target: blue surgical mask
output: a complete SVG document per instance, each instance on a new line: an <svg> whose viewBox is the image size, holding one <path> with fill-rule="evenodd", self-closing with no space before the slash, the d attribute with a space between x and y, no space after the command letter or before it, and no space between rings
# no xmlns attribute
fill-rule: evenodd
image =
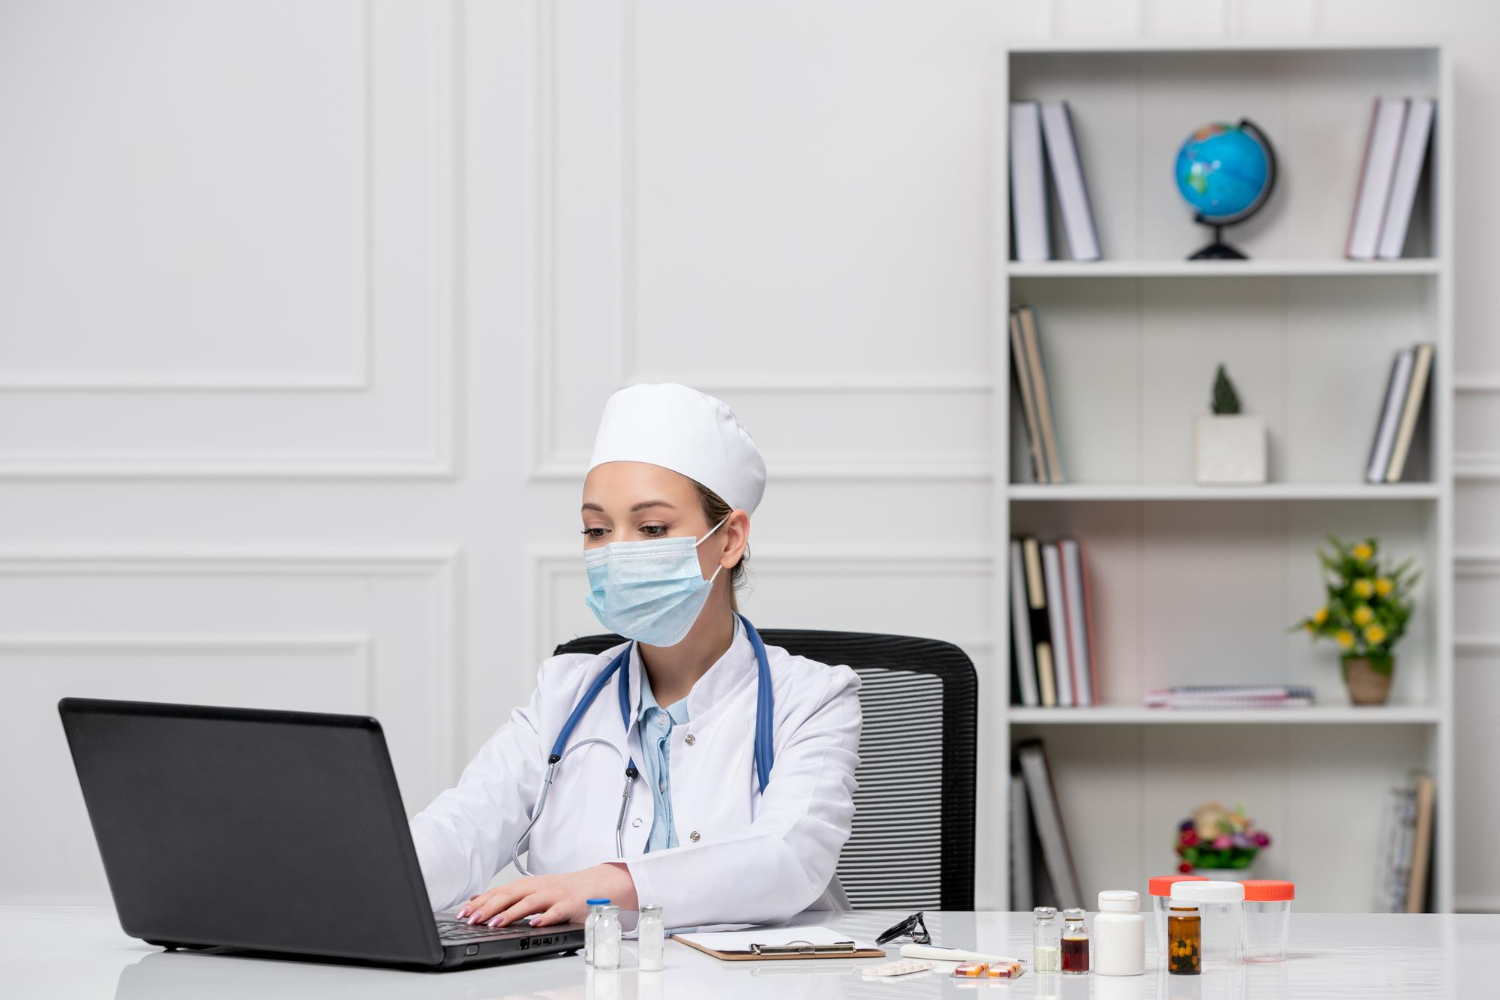
<svg viewBox="0 0 1500 1000"><path fill-rule="evenodd" d="M686 536L611 543L583 554L591 591L585 601L605 628L634 640L653 646L673 646L687 635L703 607L721 564L710 578L703 579L696 548L724 523L723 519L700 539Z"/></svg>

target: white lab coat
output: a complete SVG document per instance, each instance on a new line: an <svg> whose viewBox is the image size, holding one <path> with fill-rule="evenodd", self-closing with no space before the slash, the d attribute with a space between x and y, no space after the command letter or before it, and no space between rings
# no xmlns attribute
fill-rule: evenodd
<svg viewBox="0 0 1500 1000"><path fill-rule="evenodd" d="M833 870L850 832L861 719L857 676L846 666L830 666L766 646L774 693L774 764L765 794L759 794L753 760L758 667L751 643L738 623L730 649L695 684L688 698L689 723L673 727L670 739L670 789L679 848L644 853L653 818L653 802L644 774L635 781L624 829L624 857L641 902L662 904L669 926L780 922L808 908L837 908L844 897ZM513 844L532 814L551 745L585 690L622 647L596 655L568 654L543 661L534 695L488 740L458 781L410 823L433 910L447 908L483 890L510 860ZM567 757L561 764L541 818L529 837L528 868L534 873L564 873L615 860L615 830L624 782L624 762L608 747L590 743ZM627 742L613 678L582 717L569 743L597 735L619 746ZM638 729L641 665L638 649L630 656L628 676L632 718L627 745L639 768L643 759Z"/></svg>

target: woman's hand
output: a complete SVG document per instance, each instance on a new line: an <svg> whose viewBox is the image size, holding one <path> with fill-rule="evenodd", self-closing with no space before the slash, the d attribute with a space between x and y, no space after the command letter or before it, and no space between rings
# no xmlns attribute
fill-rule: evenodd
<svg viewBox="0 0 1500 1000"><path fill-rule="evenodd" d="M591 898L608 898L622 909L632 910L638 907L634 883L625 864L605 863L588 869L562 874L524 877L472 897L456 916L470 924L483 922L491 926L505 926L529 915L534 927L568 922L582 923L587 913L587 900Z"/></svg>

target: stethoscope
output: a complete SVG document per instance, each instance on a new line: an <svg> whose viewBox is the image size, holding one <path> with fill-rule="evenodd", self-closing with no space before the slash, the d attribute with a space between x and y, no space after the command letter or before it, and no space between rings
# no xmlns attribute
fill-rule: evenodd
<svg viewBox="0 0 1500 1000"><path fill-rule="evenodd" d="M603 672L592 682L566 720L549 754L543 782L532 817L513 847L512 862L522 875L531 875L520 859L523 844L542 815L559 765L566 756L588 744L601 744L612 748L625 764L625 779L615 831L616 856L624 858L623 831L634 782L640 775L632 757L604 737L586 737L568 746L568 741L580 720L612 677L618 676L618 698L627 740L632 720L632 709L628 689L628 671L624 668L636 643L632 642L616 655ZM754 760L760 793L765 793L773 763L773 692L767 655L763 641L754 626L742 615L736 615L744 627L757 659L758 675L756 719L754 739Z"/></svg>

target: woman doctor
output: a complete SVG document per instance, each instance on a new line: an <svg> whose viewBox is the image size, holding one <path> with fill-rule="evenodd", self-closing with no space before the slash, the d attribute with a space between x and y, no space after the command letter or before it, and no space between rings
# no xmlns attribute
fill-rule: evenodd
<svg viewBox="0 0 1500 1000"><path fill-rule="evenodd" d="M809 907L836 908L845 900L833 871L851 824L861 718L857 677L847 666L827 666L762 644L752 625L737 613L733 589L747 554L750 518L765 490L765 465L754 442L725 403L680 384L638 384L614 393L605 406L582 495L581 518L589 604L603 626L631 640L597 655L567 654L543 661L532 697L485 744L454 786L410 822L433 909L461 904L460 919L502 926L530 915L533 926L583 920L589 897L609 898L624 910L659 903L671 926L780 922ZM495 874L522 853L528 875L486 891Z"/></svg>

